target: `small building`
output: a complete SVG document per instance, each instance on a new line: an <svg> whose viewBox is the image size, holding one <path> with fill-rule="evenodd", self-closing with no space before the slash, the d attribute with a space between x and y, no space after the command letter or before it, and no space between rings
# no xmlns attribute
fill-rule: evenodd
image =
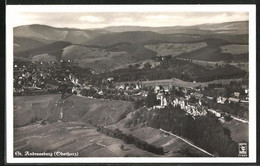
<svg viewBox="0 0 260 166"><path fill-rule="evenodd" d="M238 98L239 98L240 94L239 92L234 92L234 96Z"/></svg>
<svg viewBox="0 0 260 166"><path fill-rule="evenodd" d="M113 81L114 78L112 76L111 78L107 78L108 83L109 82Z"/></svg>
<svg viewBox="0 0 260 166"><path fill-rule="evenodd" d="M159 93L160 89L161 89L160 86L156 85L158 86L155 86L154 91L154 93L157 93L155 94Z"/></svg>
<svg viewBox="0 0 260 166"><path fill-rule="evenodd" d="M124 90L125 88L125 86L123 85L121 85L117 87L119 91L120 90Z"/></svg>
<svg viewBox="0 0 260 166"><path fill-rule="evenodd" d="M208 109L208 112L210 112L214 114L215 116L219 118L220 116L221 118L221 113L218 109L217 111L213 109Z"/></svg>
<svg viewBox="0 0 260 166"><path fill-rule="evenodd" d="M169 86L162 86L163 89L165 93L169 93L170 91L170 90Z"/></svg>
<svg viewBox="0 0 260 166"><path fill-rule="evenodd" d="M209 96L205 97L210 100L213 100L213 97Z"/></svg>
<svg viewBox="0 0 260 166"><path fill-rule="evenodd" d="M229 100L228 98L229 103L238 103L240 100L239 99L230 97Z"/></svg>
<svg viewBox="0 0 260 166"><path fill-rule="evenodd" d="M179 105L179 101L177 97L176 99L174 99L172 103L173 103L174 108L175 107Z"/></svg>
<svg viewBox="0 0 260 166"><path fill-rule="evenodd" d="M102 91L98 91L99 96L100 95L104 95L103 91L101 90Z"/></svg>
<svg viewBox="0 0 260 166"><path fill-rule="evenodd" d="M185 103L184 98L180 97L179 102L179 104L182 110L183 109L185 108Z"/></svg>
<svg viewBox="0 0 260 166"><path fill-rule="evenodd" d="M222 98L221 96L217 98L217 103L224 104L226 102L227 98L223 97Z"/></svg>

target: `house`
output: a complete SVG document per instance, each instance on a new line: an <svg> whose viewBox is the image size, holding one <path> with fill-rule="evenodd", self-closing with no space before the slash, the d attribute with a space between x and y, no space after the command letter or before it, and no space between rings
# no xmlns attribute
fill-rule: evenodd
<svg viewBox="0 0 260 166"><path fill-rule="evenodd" d="M104 95L103 91L101 90L102 91L98 91L99 96L100 95Z"/></svg>
<svg viewBox="0 0 260 166"><path fill-rule="evenodd" d="M217 117L221 117L222 116L222 112L220 110L216 110L215 115Z"/></svg>
<svg viewBox="0 0 260 166"><path fill-rule="evenodd" d="M195 92L194 95L196 99L201 99L203 96L203 94Z"/></svg>
<svg viewBox="0 0 260 166"><path fill-rule="evenodd" d="M172 102L174 107L178 106L179 104L179 100L177 98L172 101L174 102Z"/></svg>
<svg viewBox="0 0 260 166"><path fill-rule="evenodd" d="M113 80L113 77L109 78L107 78L107 81L110 82Z"/></svg>
<svg viewBox="0 0 260 166"><path fill-rule="evenodd" d="M160 89L161 89L160 86L156 85L158 86L155 86L154 91L154 93L157 93L155 94L159 93Z"/></svg>
<svg viewBox="0 0 260 166"><path fill-rule="evenodd" d="M192 97L190 95L185 95L186 100L188 100Z"/></svg>
<svg viewBox="0 0 260 166"><path fill-rule="evenodd" d="M160 105L163 106L167 106L167 101L164 93L163 92L159 92L156 97L157 97L157 100L160 100Z"/></svg>
<svg viewBox="0 0 260 166"><path fill-rule="evenodd" d="M212 113L217 117L221 117L221 113L218 109L217 111L213 109L208 109L208 111Z"/></svg>
<svg viewBox="0 0 260 166"><path fill-rule="evenodd" d="M234 92L234 96L238 98L239 98L240 94L239 92Z"/></svg>
<svg viewBox="0 0 260 166"><path fill-rule="evenodd" d="M123 85L121 85L117 87L119 91L120 90L124 90L125 88L125 86Z"/></svg>
<svg viewBox="0 0 260 166"><path fill-rule="evenodd" d="M141 85L137 84L136 83L135 89L139 90L141 87Z"/></svg>
<svg viewBox="0 0 260 166"><path fill-rule="evenodd" d="M163 89L165 93L169 93L170 91L170 90L169 86L162 86Z"/></svg>
<svg viewBox="0 0 260 166"><path fill-rule="evenodd" d="M179 104L182 110L183 109L185 108L185 103L184 98L181 97L179 100Z"/></svg>
<svg viewBox="0 0 260 166"><path fill-rule="evenodd" d="M225 123L225 121L224 117L222 117L218 119L221 123Z"/></svg>
<svg viewBox="0 0 260 166"><path fill-rule="evenodd" d="M226 102L227 98L219 96L217 99L217 103L224 104Z"/></svg>
<svg viewBox="0 0 260 166"><path fill-rule="evenodd" d="M90 90L92 86L90 85L86 85L82 88L85 89Z"/></svg>
<svg viewBox="0 0 260 166"><path fill-rule="evenodd" d="M75 94L80 95L80 91L78 87L72 87L72 93L77 93Z"/></svg>
<svg viewBox="0 0 260 166"><path fill-rule="evenodd" d="M239 99L230 97L229 100L228 98L229 103L238 103L240 100Z"/></svg>
<svg viewBox="0 0 260 166"><path fill-rule="evenodd" d="M141 96L142 94L142 92L137 93L134 95L138 96Z"/></svg>
<svg viewBox="0 0 260 166"><path fill-rule="evenodd" d="M207 96L206 98L210 100L213 100L213 97Z"/></svg>

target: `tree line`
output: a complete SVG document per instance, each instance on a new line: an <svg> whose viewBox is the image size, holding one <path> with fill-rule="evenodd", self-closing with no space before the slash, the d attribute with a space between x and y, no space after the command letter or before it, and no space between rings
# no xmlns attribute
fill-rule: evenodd
<svg viewBox="0 0 260 166"><path fill-rule="evenodd" d="M126 134L119 130L118 129L114 130L106 128L105 128L102 126L98 126L97 129L97 131L102 133L108 136L121 139L122 140L126 143L129 144L133 144L139 148L143 150L145 150L155 154L162 155L164 154L163 148L161 147L157 147L146 142L135 137L130 134Z"/></svg>
<svg viewBox="0 0 260 166"><path fill-rule="evenodd" d="M234 142L230 136L230 132L229 129L223 127L216 117L210 114L207 116L199 116L195 117L195 120L190 116L185 115L185 112L178 107L167 107L163 109L157 109L147 110L146 108L142 108L137 111L136 112L130 121L125 124L125 127L133 127L138 125L142 125L146 124L151 127L159 129L160 128L178 135L185 138L189 140L196 145L200 147L217 156L221 156L230 157L238 155L238 146L236 142Z"/></svg>

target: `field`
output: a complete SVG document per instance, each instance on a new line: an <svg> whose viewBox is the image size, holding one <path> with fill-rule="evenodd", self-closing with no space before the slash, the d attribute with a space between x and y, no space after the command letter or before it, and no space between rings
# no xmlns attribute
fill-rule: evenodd
<svg viewBox="0 0 260 166"><path fill-rule="evenodd" d="M63 49L62 58L66 60L67 59L76 59L93 58L99 58L104 57L108 55L108 52L105 50L100 48L90 47L79 45L72 45Z"/></svg>
<svg viewBox="0 0 260 166"><path fill-rule="evenodd" d="M212 68L216 67L216 65L219 66L224 65L226 65L224 64L228 62L219 61L213 62L215 61L210 61L196 60L192 60L192 63L200 65L204 67L208 67L210 66ZM228 64L236 67L240 69L248 72L249 68L248 66L248 62L230 62L232 63L228 63ZM183 58L178 58L176 59L185 60L184 58Z"/></svg>
<svg viewBox="0 0 260 166"><path fill-rule="evenodd" d="M240 54L244 54L248 53L248 45L225 45L220 47L222 53L228 53L234 55Z"/></svg>
<svg viewBox="0 0 260 166"><path fill-rule="evenodd" d="M147 48L156 52L157 52L157 55L163 56L172 55L173 57L181 54L184 53L193 51L207 46L207 43L203 42L198 42L200 43L192 43L182 44L166 43L151 45L145 45L145 48Z"/></svg>
<svg viewBox="0 0 260 166"><path fill-rule="evenodd" d="M126 156L136 157L140 156L145 157L152 157L157 155L142 150L137 148L131 144L126 144L122 141L102 134L96 131L96 128L93 127L82 122L57 122L49 124L43 125L38 124L30 125L25 127L15 128L14 135L14 151L18 150L23 153L24 151L37 152L53 152L57 151L74 153L78 152L80 157L128 157ZM120 147L121 145L125 146L124 147L123 151Z"/></svg>
<svg viewBox="0 0 260 166"><path fill-rule="evenodd" d="M26 151L37 152L52 152L56 151L67 152L78 152L80 157L123 157L130 156L135 157L142 156L147 157L156 155L137 148L131 144L126 144L120 140L106 136L96 131L96 128L86 123L90 123L100 125L111 124L116 122L119 116L123 112L131 106L130 102L90 99L76 96L72 96L66 99L63 105L57 105L58 101L60 98L60 94L54 95L23 96L14 98L14 151L18 150L22 152ZM62 121L59 121L59 113L62 106L64 115ZM121 145L124 145L124 150L120 149Z"/></svg>
<svg viewBox="0 0 260 166"><path fill-rule="evenodd" d="M223 124L223 126L229 128L231 132L231 136L233 140L239 143L240 142L244 142L244 141L248 142L248 124L240 122L235 120L231 120L230 122L227 122Z"/></svg>
<svg viewBox="0 0 260 166"><path fill-rule="evenodd" d="M191 82L185 81L175 78L171 79L160 80L144 81L135 81L132 83L139 83L146 86L164 85L171 85L169 84L176 86L187 88L193 88L201 85L203 87L207 86L208 84L217 83L227 84L231 81L241 81L241 79L225 79L217 80L206 82ZM119 84L123 84L121 83L116 83ZM133 82L129 82L127 83L131 83Z"/></svg>
<svg viewBox="0 0 260 166"><path fill-rule="evenodd" d="M42 55L37 55L32 57L32 62L39 62L43 61L46 62L57 61L57 58L54 56L53 56L46 54L40 54Z"/></svg>
<svg viewBox="0 0 260 166"><path fill-rule="evenodd" d="M110 125L115 124L118 119L119 115L131 106L131 102L91 99L82 97L74 96L67 98L62 106L57 105L58 101L60 98L60 94L54 95L22 96L14 98L14 150L24 151L43 152L43 151L50 152L58 151L65 152L79 152L79 156L90 157L109 157L140 156L144 157L149 156L157 156L149 152L137 148L131 144L126 144L118 139L109 137L97 132L95 128L87 123L91 122L100 125ZM141 139L157 146L162 146L166 153L164 156L185 156L179 151L188 149L193 155L202 156L206 155L198 151L184 142L172 136L166 136L158 130L147 127L143 128L140 128L133 131L128 130L128 132ZM59 112L61 106L64 114L63 120L59 122ZM115 125L121 128L123 124L129 116ZM119 148L124 144L124 149Z"/></svg>
<svg viewBox="0 0 260 166"><path fill-rule="evenodd" d="M133 136L145 141L146 142L150 144L154 145L158 147L163 147L165 154L165 156L170 157L183 157L186 155L182 153L185 151L188 151L195 156L201 156L208 157L208 155L193 147L189 145L182 140L178 138L171 135L166 134L157 129L156 129L149 127L142 127L138 126L133 128L126 128L125 125L130 118L131 120L131 118L134 113L135 112L128 114L128 116L124 119L115 124L107 126L107 128L114 129L118 129L124 133L133 135Z"/></svg>
<svg viewBox="0 0 260 166"><path fill-rule="evenodd" d="M60 113L60 109L63 109L63 121L78 121L89 122L95 124L111 124L117 121L118 117L127 109L132 105L130 102L122 101L104 100L92 99L76 96L72 96L66 99L62 106L57 104L60 99L60 94L55 95L48 95L26 96L20 96L14 98L14 126L17 127L25 126L40 120L45 120L49 122L56 122L59 118Z"/></svg>

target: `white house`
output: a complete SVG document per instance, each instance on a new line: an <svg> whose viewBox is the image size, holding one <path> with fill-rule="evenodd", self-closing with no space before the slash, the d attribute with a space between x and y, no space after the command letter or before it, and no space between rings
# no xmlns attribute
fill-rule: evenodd
<svg viewBox="0 0 260 166"><path fill-rule="evenodd" d="M224 104L227 99L228 98L222 97L221 96L217 98L217 103Z"/></svg>

